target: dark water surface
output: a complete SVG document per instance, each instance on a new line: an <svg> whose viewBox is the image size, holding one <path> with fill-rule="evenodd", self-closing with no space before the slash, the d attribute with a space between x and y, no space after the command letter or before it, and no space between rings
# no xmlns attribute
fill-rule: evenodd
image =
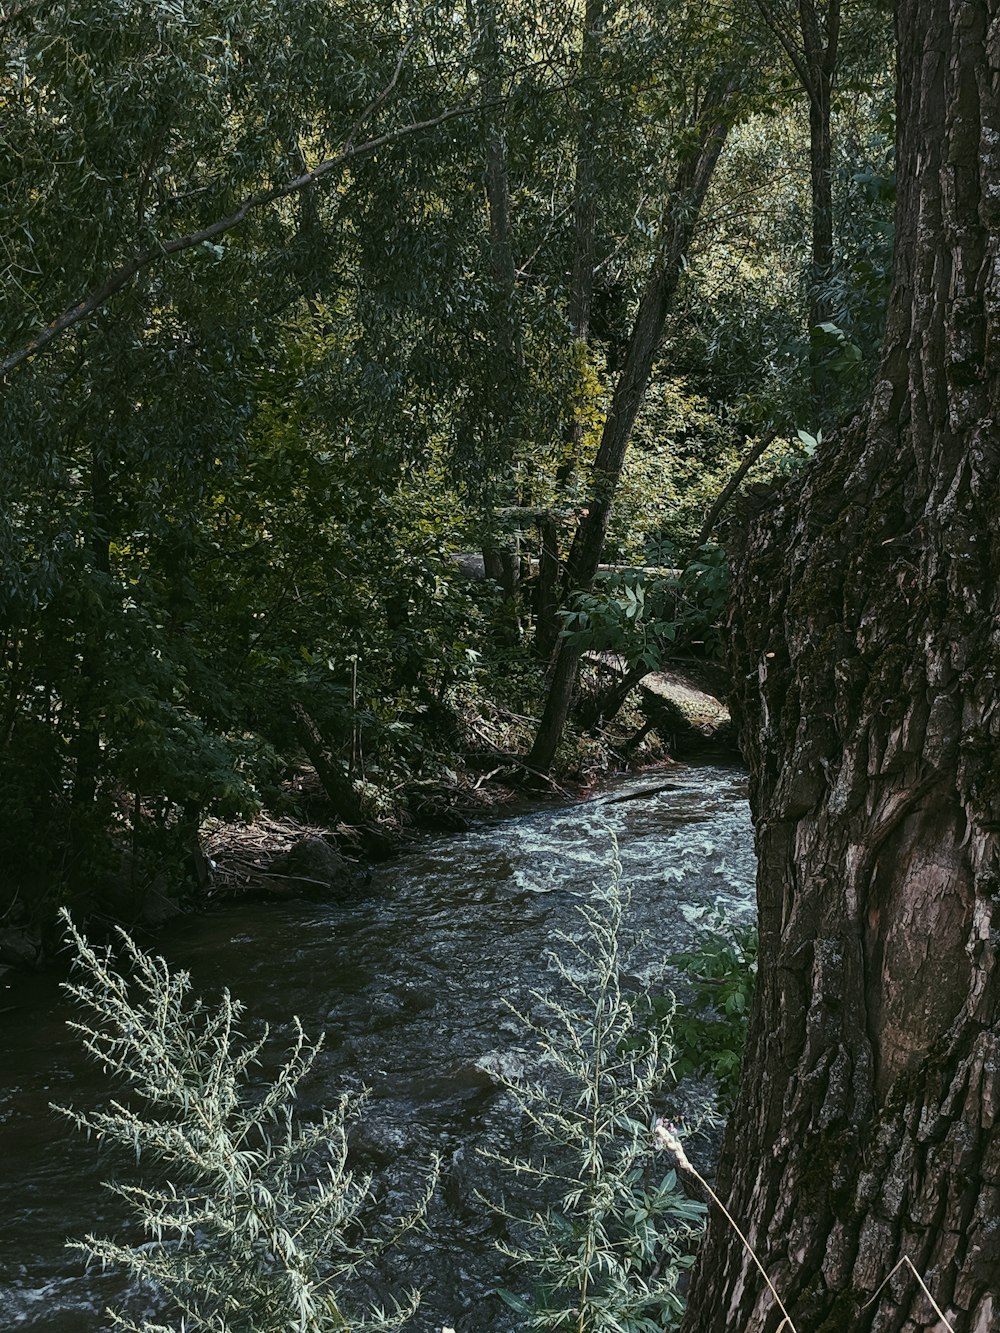
<svg viewBox="0 0 1000 1333"><path fill-rule="evenodd" d="M389 1205L402 1205L432 1150L443 1156L442 1184L432 1210L431 1231L393 1261L397 1286L421 1285L425 1300L412 1328L437 1333L445 1323L464 1333L516 1328L503 1304L488 1294L503 1267L492 1247L497 1224L476 1201L475 1192L496 1187L476 1148L511 1139L511 1103L491 1079L492 1072L532 1069L532 1044L504 1004L555 984L545 951L553 931L580 929L574 906L606 881L611 838L616 835L632 899L628 930L647 933L635 968L641 976L693 938L686 909L718 905L739 916L750 911L754 866L744 775L737 768L700 766L628 779L582 803L546 806L437 840L374 870L371 882L344 903L246 904L178 923L158 937L155 947L209 992L224 984L258 1017L280 1027L295 1013L311 1036L326 1031L327 1043L301 1105L304 1113L363 1081L373 1093L357 1136L360 1162L377 1171ZM80 1258L64 1248L65 1237L119 1230L119 1207L99 1186L117 1168L48 1109L50 1102L95 1106L108 1088L64 1024L68 1011L50 979L37 978L17 988L11 1012L0 1013L0 1329L76 1333L105 1328L102 1306L117 1293L115 1277L85 1272Z"/></svg>

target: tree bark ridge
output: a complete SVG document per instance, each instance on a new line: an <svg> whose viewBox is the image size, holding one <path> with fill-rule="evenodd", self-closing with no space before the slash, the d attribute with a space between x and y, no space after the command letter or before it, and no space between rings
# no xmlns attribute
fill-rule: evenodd
<svg viewBox="0 0 1000 1333"><path fill-rule="evenodd" d="M749 521L735 561L733 707L748 760L759 863L760 962L744 1086L727 1130L718 1190L747 1233L801 1333L914 1333L941 1325L906 1268L880 1286L906 1254L959 1333L988 1333L1000 1312L1000 1254L994 1238L1000 1206L1000 990L995 961L1000 889L1000 706L1000 542L1000 453L994 424L1000 417L1000 281L997 270L1000 187L1000 5L901 0L898 13L899 61L897 263L880 376L867 411L820 449L813 465ZM685 1333L774 1333L781 1318L736 1238L714 1217L691 1290Z"/></svg>

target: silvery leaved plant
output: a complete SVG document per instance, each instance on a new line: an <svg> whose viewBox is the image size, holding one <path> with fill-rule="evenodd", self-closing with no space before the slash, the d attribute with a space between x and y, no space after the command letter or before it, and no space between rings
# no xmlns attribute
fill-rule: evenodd
<svg viewBox="0 0 1000 1333"><path fill-rule="evenodd" d="M64 986L86 1016L72 1023L87 1049L128 1092L128 1101L111 1100L103 1110L86 1113L56 1108L100 1142L127 1150L156 1184L113 1182L107 1187L123 1201L148 1240L139 1246L90 1236L70 1244L103 1266L117 1266L150 1290L175 1322L137 1322L124 1310L108 1311L113 1327L137 1333L375 1333L404 1327L418 1306L419 1294L412 1290L386 1308L352 1306L345 1293L386 1249L423 1220L438 1172L435 1162L409 1215L371 1227L372 1179L347 1167L347 1133L363 1109L364 1095L341 1095L335 1106L307 1123L293 1115L295 1099L322 1046L308 1040L295 1019L290 1048L277 1074L266 1084L251 1078L269 1037L247 1038L240 1029L245 1009L225 991L213 1006L192 993L191 976L140 950L125 932L120 932L120 966L86 940L64 911L63 918L76 953L74 978Z"/></svg>
<svg viewBox="0 0 1000 1333"><path fill-rule="evenodd" d="M530 1183L531 1195L555 1200L545 1209L492 1204L507 1220L515 1240L499 1244L500 1251L535 1279L531 1295L500 1289L502 1299L525 1318L525 1329L591 1333L655 1333L676 1327L684 1307L678 1280L693 1260L694 1246L703 1229L704 1204L684 1194L675 1171L657 1153L655 1102L673 1082L669 1024L650 1030L644 998L622 988L621 928L628 901L615 846L609 886L578 909L584 928L579 938L560 932L550 960L561 985L558 993L529 992L537 1017L513 1010L539 1049L541 1073L537 1079L505 1078L501 1081L532 1131L533 1146L523 1156L488 1150L484 1154L502 1163L518 1180Z"/></svg>

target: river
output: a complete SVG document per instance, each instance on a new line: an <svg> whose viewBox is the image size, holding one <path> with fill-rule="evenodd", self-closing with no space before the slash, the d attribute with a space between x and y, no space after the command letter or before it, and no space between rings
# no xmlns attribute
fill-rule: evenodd
<svg viewBox="0 0 1000 1333"><path fill-rule="evenodd" d="M381 1188L399 1204L432 1151L442 1154L444 1175L424 1234L383 1278L424 1289L414 1333L436 1333L446 1324L463 1333L491 1333L518 1327L516 1319L491 1292L503 1267L492 1245L498 1223L476 1201L475 1190L496 1191L495 1171L475 1149L510 1139L510 1104L490 1073L532 1069L533 1047L504 1002L525 1003L530 988L548 990L556 983L546 952L554 931L579 931L575 906L607 880L611 841L616 837L631 899L628 931L646 935L634 967L640 978L694 938L689 909L718 906L740 918L751 911L754 865L744 773L733 767L697 766L623 779L584 802L539 805L507 818L484 821L465 834L443 836L373 870L370 881L344 902L245 903L178 921L158 935L155 947L209 992L225 984L258 1017L279 1028L295 1013L311 1036L326 1031L327 1042L301 1104L303 1114L363 1079L372 1095L356 1140L360 1163L381 1173ZM0 1296L3 1330L81 1333L107 1326L100 1311L119 1289L116 1276L86 1271L79 1256L65 1249L65 1237L120 1230L119 1206L99 1185L115 1166L50 1110L50 1102L92 1108L107 1094L106 1082L65 1026L70 1010L50 977L40 975L1 993L0 1036L4 1078L0 1101Z"/></svg>

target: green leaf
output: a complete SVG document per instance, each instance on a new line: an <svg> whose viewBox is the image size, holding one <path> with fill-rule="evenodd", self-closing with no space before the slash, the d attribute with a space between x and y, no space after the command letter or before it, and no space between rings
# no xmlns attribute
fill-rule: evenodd
<svg viewBox="0 0 1000 1333"><path fill-rule="evenodd" d="M505 1288L496 1288L495 1293L511 1308L517 1313L525 1316L530 1315L534 1312L534 1307L522 1298L514 1293Z"/></svg>

